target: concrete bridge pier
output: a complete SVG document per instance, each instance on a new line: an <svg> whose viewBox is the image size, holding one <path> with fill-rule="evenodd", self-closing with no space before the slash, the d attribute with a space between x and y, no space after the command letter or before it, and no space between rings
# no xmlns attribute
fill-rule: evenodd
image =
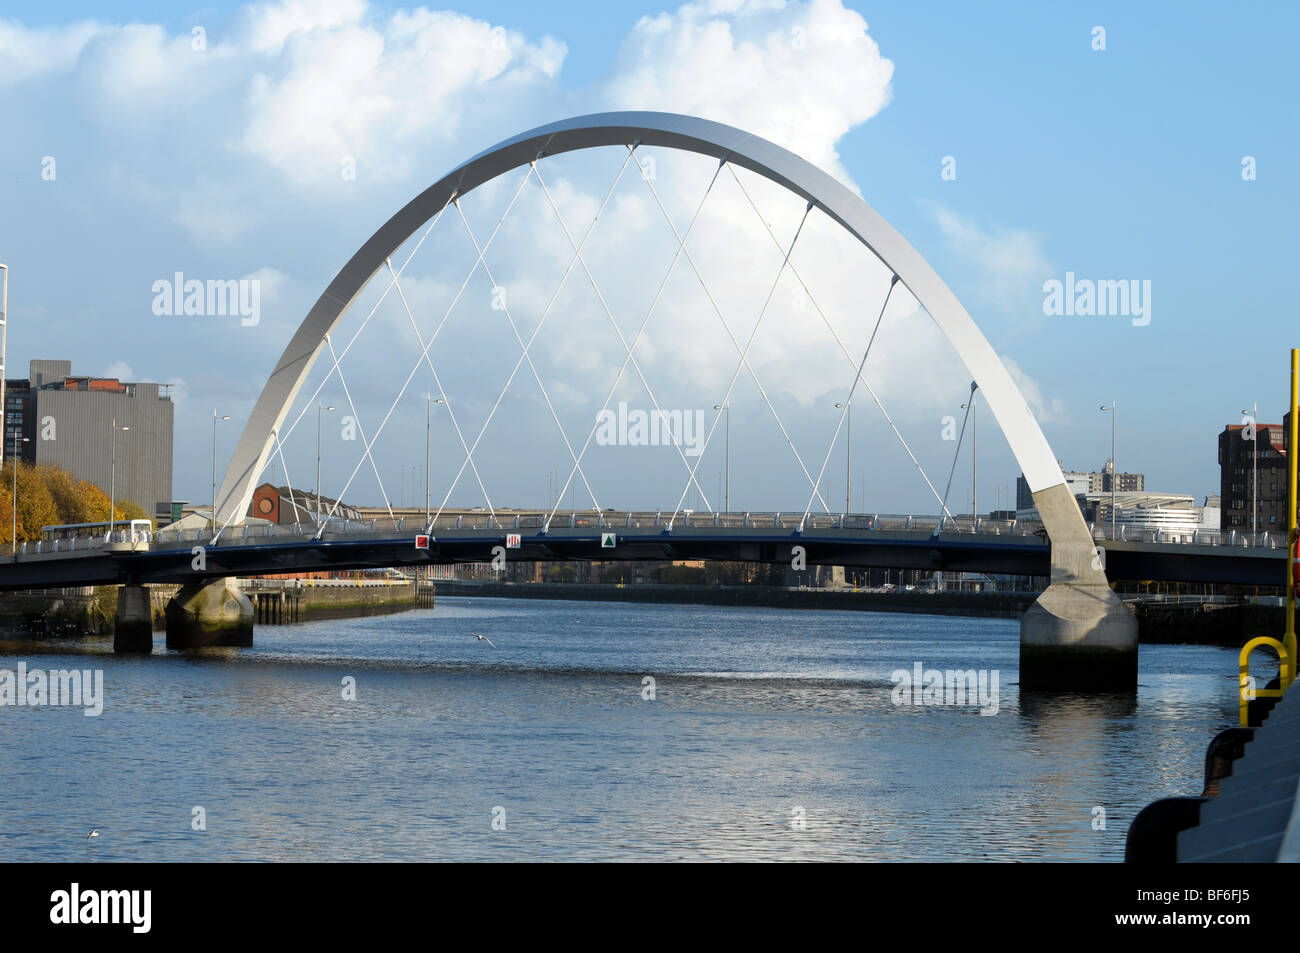
<svg viewBox="0 0 1300 953"><path fill-rule="evenodd" d="M1021 619L1020 644L1020 687L1022 691L1134 692L1137 686L1138 628L1134 612L1111 590L1104 569L1104 557L1096 549L1076 503L1065 484L1061 484L1033 494L1044 524L1051 527L1051 575L1048 589L1043 592Z"/></svg>
<svg viewBox="0 0 1300 953"><path fill-rule="evenodd" d="M165 610L166 626L166 644L169 649L184 649L206 647L251 647L253 643L253 626L254 614L252 602L238 587L233 577L186 583L168 603Z"/></svg>
<svg viewBox="0 0 1300 953"><path fill-rule="evenodd" d="M152 652L153 636L152 615L149 590L143 585L123 585L118 588L116 615L114 626L114 654L148 654Z"/></svg>

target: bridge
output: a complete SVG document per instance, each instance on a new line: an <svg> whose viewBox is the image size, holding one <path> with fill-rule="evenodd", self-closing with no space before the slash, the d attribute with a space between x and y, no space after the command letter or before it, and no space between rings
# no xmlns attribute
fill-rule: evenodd
<svg viewBox="0 0 1300 953"><path fill-rule="evenodd" d="M331 521L326 529L310 524L270 524L230 527L218 540L206 529L159 530L142 552L99 537L63 542L52 547L23 544L17 562L0 568L0 589L27 589L47 586L173 583L326 569L347 570L385 566L419 567L430 564L488 563L497 558L528 561L719 560L791 565L800 554L808 565L1049 576L1051 567L1050 545L1043 525L1036 521L868 515L809 516L800 530L801 515L776 513L695 513L681 516L670 532L664 511L551 512L538 510L448 512L427 523L423 512L394 518ZM1117 580L1165 581L1276 586L1286 570L1285 538L1263 534L1257 539L1208 533L1172 542L1153 530L1135 538L1106 539L1107 526L1091 529L1109 578ZM430 536L427 547L415 547L418 535Z"/></svg>
<svg viewBox="0 0 1300 953"><path fill-rule="evenodd" d="M116 645L122 651L150 649L146 581L183 583L168 612L168 645L251 644L251 612L230 577L283 571L489 560L498 550L508 559L719 559L1023 573L1046 577L1050 584L1021 621L1021 689L1131 690L1136 686L1137 628L1133 614L1110 588L1110 577L1282 584L1286 557L1275 545L1236 546L1222 541L1111 540L1086 523L1028 403L970 315L921 255L865 201L831 175L781 147L741 130L691 116L621 111L580 117L532 129L474 156L410 201L363 243L309 310L272 370L234 448L214 503L213 526L189 536L160 531L145 553L110 547L21 552L0 568L0 588L106 583L121 584ZM872 381L885 367L868 363L890 307L906 307L907 298L931 320L972 379L947 480L931 477ZM342 518L336 502L296 524L258 525L247 520L255 490L274 467L290 480L290 441L314 413L318 494L321 422L327 385L359 435L362 452L336 497L343 500L361 474L373 474L389 518L363 522ZM853 404L874 408L936 502L934 518L894 520L832 508L823 490L836 446L850 453ZM491 503L482 440L518 378L535 385L537 429L557 429L567 472L548 507L523 513L502 510ZM670 469L681 463L682 485L661 512L610 512L600 505L596 485L630 478L591 459L612 400L639 383L651 407L638 445L659 444ZM956 517L947 503L956 464L978 398L991 411L1031 490L1039 522L1016 525ZM782 417L775 392L761 381L761 332L772 328L822 334L822 365L809 374L838 396L835 432L806 459L797 446L808 441ZM730 513L732 409L774 424L771 443L796 482L791 513ZM447 463L445 494L418 516L398 516L385 489L378 460L385 431L408 450L419 439L399 423L417 374L431 385L421 403L426 468ZM592 262L620 246L621 233L588 243L601 220L632 226L661 218L672 256L647 303L620 304L623 288L602 288ZM367 327L380 327L392 359L411 353L413 367L379 423L357 410L363 393L387 382L346 377L354 346ZM574 389L544 382L545 356L537 338L563 294L565 319L577 338L561 352L597 380L605 397L590 428L592 406L571 414L564 404ZM707 242L706 202L724 187L749 219L757 244L728 262L753 278L743 306L731 301L704 274L713 259L734 253L741 227L730 217L715 241ZM505 383L495 397L477 370L471 395L447 384L465 371L461 349L474 331L487 335ZM585 204L572 198L575 174L551 174L553 163L613 154L618 176ZM837 309L812 291L821 262L842 259L856 289L850 305ZM678 314L699 338L675 349L656 388L647 379L664 344L649 327ZM552 269L539 277L493 272L494 244L515 241L530 253L521 257ZM408 268L424 246L440 265L455 261L455 232L469 274L416 277ZM712 503L700 480L701 462L725 441L726 487ZM473 280L491 290L491 307L446 330ZM713 408L706 433L690 435L666 405ZM482 491L486 515L452 512L449 499L463 485ZM513 233L515 208L529 205L559 228ZM435 404L456 437L434 457L429 436ZM476 201L489 202L495 225L476 233L464 208ZM668 171L675 192L699 182L703 193L673 218ZM697 358L710 340L732 371L715 374ZM564 512L559 501L580 487L593 510ZM630 168L639 193L610 202ZM701 385L678 405L659 398L693 382ZM574 283L591 287L585 311L572 300ZM800 242L820 242L813 260L796 256ZM398 329L415 334L412 344L389 345ZM690 284L695 304L676 296L680 279ZM649 265L647 244L623 253ZM852 251L828 253L831 233ZM590 224L573 230L574 206ZM570 165L566 172L590 175L590 165ZM380 376L401 382L399 366Z"/></svg>

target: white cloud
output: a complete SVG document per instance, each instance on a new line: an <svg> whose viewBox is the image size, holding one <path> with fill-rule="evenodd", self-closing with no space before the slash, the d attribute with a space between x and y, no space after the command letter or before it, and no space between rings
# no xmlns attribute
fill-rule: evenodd
<svg viewBox="0 0 1300 953"><path fill-rule="evenodd" d="M29 28L14 20L0 20L0 86L17 84L46 75L64 73L72 67L88 41L106 28L90 20L62 27Z"/></svg>
<svg viewBox="0 0 1300 953"><path fill-rule="evenodd" d="M279 53L290 37L317 29L327 29L359 23L366 11L366 0L285 0L277 4L256 4L242 10L246 42L255 50L265 53Z"/></svg>
<svg viewBox="0 0 1300 953"><path fill-rule="evenodd" d="M1039 293L1043 274L1050 270L1041 235L1024 229L987 229L939 204L932 204L931 211L949 247L963 257L977 264L985 292L1000 306L1009 312L1023 311L1028 297Z"/></svg>
<svg viewBox="0 0 1300 953"><path fill-rule="evenodd" d="M254 329L228 323L159 321L138 296L148 334L166 356L146 363L175 370L179 478L188 466L187 434L204 431L183 419L191 393L196 414L219 403L225 413L250 404L281 347L346 257L396 208L487 143L558 116L610 109L658 109L706 116L775 140L854 186L837 150L845 134L889 104L893 71L859 16L836 0L699 2L639 20L627 35L606 78L585 90L560 91L556 83L567 52L563 42L456 12L371 7L360 0L284 0L245 7L229 30L207 23L207 50L193 50L188 28L172 36L162 26L85 24L45 32L0 23L0 52L37 48L11 76L64 77L82 114L50 116L49 130L78 129L90 199L119 202L142 222L139 267L126 286L147 288L157 274L259 277L267 317ZM720 175L689 246L715 300L711 304L685 258L679 261L636 355L665 408L711 407L721 397L738 363L714 304L743 348L771 291L767 313L749 351L750 361L811 467L818 468L837 415L826 408L844 397L888 286L889 272L818 211L810 215L791 260L825 312L825 323L787 271L772 291L782 256L763 223L784 247L801 221L803 200L747 172L739 173L762 219L727 171ZM586 256L622 332L632 338L676 249L672 232L635 168L605 211ZM570 276L532 353L560 414L588 423L624 353L580 266ZM916 419L937 436L937 410L959 404L966 377L937 330L899 288L868 363L868 377L897 420ZM448 322L434 358L471 440L477 430L470 393L489 402L519 353L503 313L488 309L491 288L480 272ZM487 257L526 338L545 307L572 252L543 195L531 184L518 208L532 217L497 240ZM372 323L369 353L361 344L345 358L348 384L358 402L372 397L381 418L418 356L408 319L393 295ZM417 321L426 334L442 314L470 264L460 221L450 215L402 282ZM538 164L575 238L581 238L607 184L575 156ZM718 163L659 151L655 187L679 228L684 227ZM462 203L481 241L490 231L514 185L486 187ZM1005 271L1023 247L956 227L952 236ZM775 426L743 369L736 387L738 441L748 417ZM539 424L514 413L523 403L509 403L492 425L525 442ZM778 432L770 444L754 440L758 457L792 461ZM75 156L60 159L60 189L76 195ZM644 391L630 367L618 393L646 406ZM352 309L358 322L387 282L381 275ZM530 369L524 367L510 393L536 395ZM865 408L854 420L856 449L871 425ZM409 393L430 389L427 370L421 367ZM356 181L340 176L343 158L356 158ZM400 406L386 434L404 433ZM325 398L342 406L344 394L325 390Z"/></svg>
<svg viewBox="0 0 1300 953"><path fill-rule="evenodd" d="M1066 422L1067 416L1064 402L1060 397L1045 398L1039 384L1019 367L1018 363L1006 355L999 355L1000 359L1033 412L1040 426Z"/></svg>
<svg viewBox="0 0 1300 953"><path fill-rule="evenodd" d="M722 121L773 140L847 181L849 177L840 164L836 144L850 128L875 116L890 100L893 63L882 56L861 15L832 0L814 0L806 4L767 0L708 0L639 20L620 50L614 78L608 84L603 98L615 109L663 109Z"/></svg>
<svg viewBox="0 0 1300 953"><path fill-rule="evenodd" d="M275 7L276 16L264 12L250 34L254 49L276 53L252 79L247 96L247 122L238 147L273 166L297 185L337 184L341 177L340 166L347 157L355 160L362 174L383 180L407 177L422 147L455 140L462 130L463 114L478 104L477 94L493 87L508 101L521 90L548 84L560 69L566 50L549 36L534 44L519 34L463 14L419 9L363 23L359 9L326 10L314 21L295 3L291 12Z"/></svg>

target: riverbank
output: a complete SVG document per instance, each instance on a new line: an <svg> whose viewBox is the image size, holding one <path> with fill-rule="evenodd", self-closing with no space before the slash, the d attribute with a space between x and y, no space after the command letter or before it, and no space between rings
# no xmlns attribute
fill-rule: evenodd
<svg viewBox="0 0 1300 953"><path fill-rule="evenodd" d="M440 596L623 602L653 604L687 604L887 612L990 618L1019 618L1037 597L1037 593L915 592L900 591L878 592L851 589L793 589L763 586L703 586L659 584L624 586L616 584L522 583L439 580L437 584ZM1139 640L1145 644L1182 644L1237 648L1256 635L1281 633L1286 613L1282 606L1243 604L1230 605L1144 601L1131 603L1139 622Z"/></svg>
<svg viewBox="0 0 1300 953"><path fill-rule="evenodd" d="M243 579L238 583L253 605L256 626L390 614L434 606L434 587L428 583L338 580L287 580ZM116 620L117 586L98 586L7 593L0 597L0 631L40 637L77 637L112 634ZM164 631L166 606L180 588L175 585L149 585L148 589L154 631Z"/></svg>

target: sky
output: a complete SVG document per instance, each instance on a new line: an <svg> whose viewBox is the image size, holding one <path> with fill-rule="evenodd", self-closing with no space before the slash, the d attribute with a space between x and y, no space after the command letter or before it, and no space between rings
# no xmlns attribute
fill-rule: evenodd
<svg viewBox="0 0 1300 953"><path fill-rule="evenodd" d="M424 7L353 0L257 3L8 3L0 14L0 259L10 266L9 376L23 376L30 358L70 358L75 372L171 383L176 403L175 498L207 501L214 408L223 466L278 355L335 272L393 212L452 168L496 142L558 118L616 109L653 109L701 116L752 131L797 153L852 187L908 240L949 285L1007 366L1065 469L1097 470L1111 453L1111 415L1098 408L1118 402L1119 469L1147 474L1147 489L1200 496L1218 491L1217 434L1257 401L1262 422L1280 421L1288 394L1289 348L1300 343L1289 279L1300 190L1295 4L1262 3L1239 16L1199 3L863 3L726 0L678 5L496 2ZM357 503L423 502L427 418L432 504L539 506L567 481L575 506L714 506L729 495L733 509L804 509L815 481L828 507L842 509L848 465L856 510L933 513L939 505L909 457L920 465L953 511L970 510L971 438L945 439L961 428L971 375L913 298L889 289L889 271L828 221L788 193L748 173L735 176L694 155L644 153L618 181L576 268L556 210L579 242L627 155L626 149L541 161L480 268L468 235L488 236L527 170L501 176L437 224L400 281L407 303L375 279L334 332L340 346L366 325L335 375L328 352L314 368L266 479L312 488L319 401L323 492ZM665 447L591 445L571 482L570 455L617 404L704 412L708 441L698 459ZM156 285L180 272L188 279L257 281L257 322L235 316L158 314ZM1146 309L1142 314L1047 314L1050 283L1084 280L1136 282ZM979 509L1008 501L1020 468L976 397ZM852 447L847 462L839 409L884 306L865 372L907 448L863 390L853 390ZM665 288L625 374L610 388L625 355L614 325L632 342L662 279ZM676 238L707 188L709 197L683 256ZM496 402L534 329L538 342ZM420 346L448 315L426 362ZM737 358L752 330L751 372ZM693 464L699 489L681 496ZM404 262L419 234L392 258Z"/></svg>

